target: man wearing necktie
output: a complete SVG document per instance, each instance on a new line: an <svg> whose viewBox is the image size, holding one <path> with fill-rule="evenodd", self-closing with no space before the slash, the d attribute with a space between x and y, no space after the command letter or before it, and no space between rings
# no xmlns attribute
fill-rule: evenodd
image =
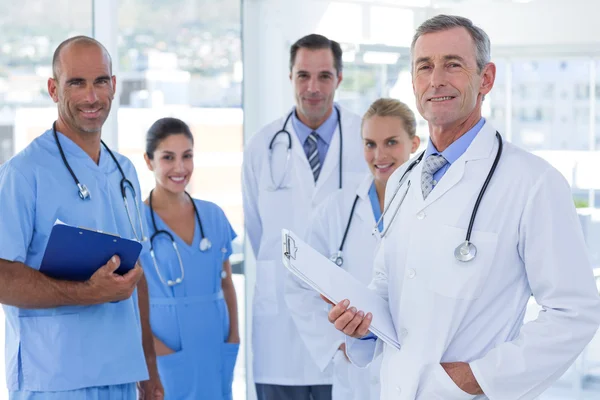
<svg viewBox="0 0 600 400"><path fill-rule="evenodd" d="M340 302L329 311L329 321L345 334L348 357L356 365L365 366L382 351L381 400L407 400L536 399L566 371L597 331L600 321L600 302L579 220L574 206L570 187L560 172L540 158L504 141L494 127L481 116L482 103L494 84L497 69L491 61L489 37L468 19L459 16L439 15L424 22L417 30L411 46L413 87L419 113L428 121L430 140L424 153L396 170L389 179L385 196L391 210L384 218L385 233L375 260L374 273L370 288L388 302L400 349L382 342L368 330L377 317L353 307L351 298ZM523 324L523 318L532 293L543 310L536 320ZM456 252L467 239L476 250L468 260ZM391 199L398 190L406 195ZM400 188L400 177L406 173L406 178ZM478 201L481 206L472 214Z"/></svg>
<svg viewBox="0 0 600 400"><path fill-rule="evenodd" d="M333 380L332 368L321 369L313 359L301 337L284 300L286 270L281 261L281 228L289 229L304 237L308 237L311 214L327 197L340 188L353 184L368 171L362 156L362 144L359 140L361 121L360 117L334 103L335 92L342 80L342 50L338 43L321 35L311 34L300 39L290 47L289 77L294 90L295 106L282 117L266 126L251 138L245 149L243 171L243 189L245 224L248 237L256 257L256 283L254 292L252 321L253 375L259 400L330 400ZM271 156L281 150L289 152L289 164L270 165ZM278 179L273 180L273 174L284 174L280 185ZM274 138L282 129L289 133Z"/></svg>

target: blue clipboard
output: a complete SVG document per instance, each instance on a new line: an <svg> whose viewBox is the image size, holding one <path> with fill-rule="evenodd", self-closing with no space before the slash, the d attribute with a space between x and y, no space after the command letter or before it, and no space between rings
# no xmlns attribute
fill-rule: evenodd
<svg viewBox="0 0 600 400"><path fill-rule="evenodd" d="M142 244L134 240L124 239L114 235L57 223L52 229L39 271L56 279L79 281L84 281L89 279L95 271L107 263L113 255L118 255L121 261L120 266L115 272L122 275L134 268L142 249Z"/></svg>

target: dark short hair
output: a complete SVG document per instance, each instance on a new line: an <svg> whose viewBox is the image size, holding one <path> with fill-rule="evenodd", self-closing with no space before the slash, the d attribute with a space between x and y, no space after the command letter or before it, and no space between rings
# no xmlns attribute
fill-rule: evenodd
<svg viewBox="0 0 600 400"><path fill-rule="evenodd" d="M291 72L295 63L296 55L299 49L303 48L312 50L325 49L330 49L333 55L334 62L334 66L338 75L342 72L343 67L342 62L342 50L339 43L322 35L316 34L310 34L301 38L292 45L290 49L290 72Z"/></svg>
<svg viewBox="0 0 600 400"><path fill-rule="evenodd" d="M162 118L154 122L147 132L146 139L146 153L150 159L153 159L155 151L162 141L168 137L173 135L182 134L186 136L191 141L193 146L194 140L193 135L188 125L180 119L169 117Z"/></svg>
<svg viewBox="0 0 600 400"><path fill-rule="evenodd" d="M109 64L111 75L112 73L112 59L105 46L95 39L84 35L75 36L65 40L57 47L53 55L52 64L52 69L53 77L56 81L60 73L60 55L64 48L70 44L78 44L78 43L97 46L105 53L109 60Z"/></svg>

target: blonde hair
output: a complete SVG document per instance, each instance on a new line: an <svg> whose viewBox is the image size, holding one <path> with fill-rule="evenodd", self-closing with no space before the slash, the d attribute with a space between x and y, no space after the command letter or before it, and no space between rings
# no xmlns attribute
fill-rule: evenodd
<svg viewBox="0 0 600 400"><path fill-rule="evenodd" d="M410 139L414 138L416 134L416 121L415 116L411 109L404 103L398 100L389 98L380 98L371 104L369 108L362 118L361 129L361 133L365 122L367 120L374 116L387 117L396 117L402 120L405 129Z"/></svg>

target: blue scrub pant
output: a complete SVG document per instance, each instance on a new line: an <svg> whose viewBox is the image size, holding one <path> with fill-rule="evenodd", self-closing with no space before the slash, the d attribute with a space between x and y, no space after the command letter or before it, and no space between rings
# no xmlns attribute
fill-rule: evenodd
<svg viewBox="0 0 600 400"><path fill-rule="evenodd" d="M129 383L129 384L94 387L70 391L48 392L12 391L9 395L9 400L136 400L136 383Z"/></svg>
<svg viewBox="0 0 600 400"><path fill-rule="evenodd" d="M258 400L332 400L332 385L297 386L288 386L265 384L256 384L257 396Z"/></svg>

